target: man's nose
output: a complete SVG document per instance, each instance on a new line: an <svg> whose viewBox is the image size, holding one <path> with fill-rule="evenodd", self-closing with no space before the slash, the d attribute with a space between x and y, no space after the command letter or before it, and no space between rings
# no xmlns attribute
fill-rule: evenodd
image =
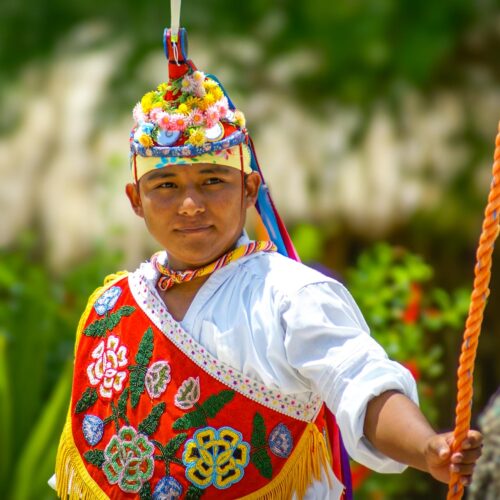
<svg viewBox="0 0 500 500"><path fill-rule="evenodd" d="M201 214L205 211L205 207L201 195L194 190L187 190L184 195L182 199L181 203L179 207L179 214L183 215L192 216Z"/></svg>

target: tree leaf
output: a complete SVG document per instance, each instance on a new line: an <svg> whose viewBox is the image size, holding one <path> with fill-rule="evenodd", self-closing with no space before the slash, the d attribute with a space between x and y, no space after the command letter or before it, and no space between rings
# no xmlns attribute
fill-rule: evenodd
<svg viewBox="0 0 500 500"><path fill-rule="evenodd" d="M91 450L84 453L84 457L90 464L94 465L99 468L101 468L105 460L104 452L101 450L96 450Z"/></svg>
<svg viewBox="0 0 500 500"><path fill-rule="evenodd" d="M86 410L92 406L97 400L98 396L97 392L95 388L88 387L85 391L77 403L75 407L75 413L77 414L82 412Z"/></svg>
<svg viewBox="0 0 500 500"><path fill-rule="evenodd" d="M138 429L139 432L148 436L149 436L155 432L159 424L159 421L166 408L166 402L162 402L157 405L153 407L149 415L139 424Z"/></svg>

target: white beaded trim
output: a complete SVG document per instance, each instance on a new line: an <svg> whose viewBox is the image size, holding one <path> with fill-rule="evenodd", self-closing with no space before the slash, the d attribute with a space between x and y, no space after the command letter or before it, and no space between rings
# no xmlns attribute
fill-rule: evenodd
<svg viewBox="0 0 500 500"><path fill-rule="evenodd" d="M151 280L145 277L141 271L146 271L145 266L149 267L147 274L152 273L149 264L143 264L142 268L133 273L129 274L128 279L131 292L138 305L166 337L201 368L215 378L232 389L257 402L280 413L287 415L298 420L309 422L314 421L322 406L321 398L313 395L308 403L301 402L291 394L284 395L263 385L262 383L251 378L216 358L194 340L170 314L154 287L151 286Z"/></svg>

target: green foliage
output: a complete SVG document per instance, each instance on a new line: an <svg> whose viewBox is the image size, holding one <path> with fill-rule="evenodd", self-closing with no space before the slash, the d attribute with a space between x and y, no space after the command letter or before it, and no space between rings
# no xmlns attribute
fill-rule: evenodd
<svg viewBox="0 0 500 500"><path fill-rule="evenodd" d="M432 287L430 283L433 273L431 266L424 262L422 258L403 249L379 244L361 254L355 267L349 270L347 277L347 285L360 308L371 330L372 335L384 348L391 358L405 365L412 373L417 382L422 410L429 420L436 424L440 406L440 399L447 391L443 378L443 335L463 325L469 303L467 291L460 289L448 294L445 290ZM418 479L408 481L408 477L371 475L356 494L360 499L369 498L377 492L383 492L383 498L399 498L420 492L425 495L426 484ZM405 474L418 474L413 470Z"/></svg>
<svg viewBox="0 0 500 500"><path fill-rule="evenodd" d="M190 34L201 35L214 43L222 36L242 36L258 40L259 48L265 56L264 64L269 66L297 50L306 48L319 54L319 63L289 83L311 101L317 96L335 96L339 99L364 103L371 100L374 92L379 95L392 91L403 81L419 85L459 75L459 66L452 63L462 42L463 32L474 27L480 15L485 18L496 10L495 2L476 3L463 0L435 3L425 2L413 3L382 0L363 2L348 0L330 2L326 0L267 2L247 2L235 8L228 8L227 1L190 0L182 9L182 24L188 28ZM127 87L135 85L137 62L161 45L162 29L170 23L168 8L161 2L136 3L130 0L101 2L78 0L67 2L60 0L42 4L29 0L24 2L5 1L0 8L0 61L4 79L15 76L27 61L46 58L58 44L60 38L77 27L89 22L100 22L109 28L98 43L105 44L118 39L127 39L132 49L113 85L112 99L122 108L130 109L135 95ZM263 84L267 71L259 71L238 83L243 86ZM223 50L231 65L242 65L239 56Z"/></svg>
<svg viewBox="0 0 500 500"><path fill-rule="evenodd" d="M46 483L54 471L55 455L70 399L72 360L76 326L89 296L109 271L118 268L119 255L97 250L93 258L76 266L63 277L50 272L44 262L43 255L38 253L39 243L32 234L25 234L14 248L0 250L0 479L0 489L3 498L18 500L35 498L43 500L55 497Z"/></svg>

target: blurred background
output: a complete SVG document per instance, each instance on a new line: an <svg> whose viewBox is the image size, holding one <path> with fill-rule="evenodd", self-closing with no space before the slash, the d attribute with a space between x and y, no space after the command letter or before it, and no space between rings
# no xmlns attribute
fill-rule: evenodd
<svg viewBox="0 0 500 500"><path fill-rule="evenodd" d="M244 110L268 184L304 261L343 281L355 296L375 335L393 357L407 366L418 381L423 408L437 429L453 428L457 361L472 282L476 248L490 182L494 139L500 114L500 2L496 0L417 2L388 0L226 1L184 0L181 23L189 30L190 56L201 70L218 75L237 106ZM14 500L55 498L46 483L53 470L56 448L69 400L72 352L76 325L87 298L109 272L124 268L133 269L157 248L133 213L123 193L128 177L128 135L132 124L131 109L143 94L168 77L162 49L162 29L169 24L169 1L55 0L48 2L1 0L0 11L0 497ZM500 383L500 256L493 259L492 291L484 322L475 373L474 420ZM381 476L353 463L356 498L373 500L443 498L446 488L413 470L398 476Z"/></svg>

